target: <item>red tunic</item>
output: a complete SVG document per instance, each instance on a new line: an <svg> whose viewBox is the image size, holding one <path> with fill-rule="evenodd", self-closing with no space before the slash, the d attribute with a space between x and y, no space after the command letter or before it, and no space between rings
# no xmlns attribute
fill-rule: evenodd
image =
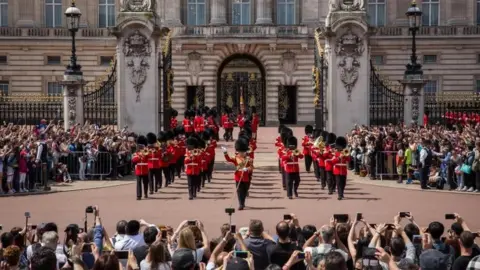
<svg viewBox="0 0 480 270"><path fill-rule="evenodd" d="M281 138L279 135L276 139L275 144L276 147L283 147L283 143Z"/></svg>
<svg viewBox="0 0 480 270"><path fill-rule="evenodd" d="M332 171L333 169L333 165L332 161L333 155L331 151L330 147L326 147L325 151L324 152L323 157L325 165L325 170L328 171Z"/></svg>
<svg viewBox="0 0 480 270"><path fill-rule="evenodd" d="M167 148L167 151L170 155L169 161L169 165L174 164L176 163L177 159L176 160L177 154L177 148L175 144L171 143Z"/></svg>
<svg viewBox="0 0 480 270"><path fill-rule="evenodd" d="M177 117L171 117L170 123L170 127L171 129L175 129L177 126L178 122L176 118Z"/></svg>
<svg viewBox="0 0 480 270"><path fill-rule="evenodd" d="M258 128L259 124L259 119L258 115L255 114L252 119L251 127L252 133L257 133Z"/></svg>
<svg viewBox="0 0 480 270"><path fill-rule="evenodd" d="M184 131L187 133L191 133L194 132L194 128L192 122L191 123L190 119L184 119L183 122Z"/></svg>
<svg viewBox="0 0 480 270"><path fill-rule="evenodd" d="M157 147L147 148L148 152L147 158L148 162L148 168L150 169L154 169L161 168L161 152L159 148Z"/></svg>
<svg viewBox="0 0 480 270"><path fill-rule="evenodd" d="M194 119L194 131L197 133L203 132L205 129L205 119L201 116L197 115Z"/></svg>
<svg viewBox="0 0 480 270"><path fill-rule="evenodd" d="M342 156L341 152L336 150L335 155L332 160L333 164L334 164L333 169L333 174L336 175L341 175L346 176L348 171L347 169L347 165L350 160L350 156Z"/></svg>
<svg viewBox="0 0 480 270"><path fill-rule="evenodd" d="M236 182L247 182L251 181L249 176L253 169L252 162L253 161L249 158L243 158L239 156L231 157L227 154L223 155L228 163L229 162L233 164L236 168L234 175L234 178ZM243 171L244 167L248 169L248 171Z"/></svg>
<svg viewBox="0 0 480 270"><path fill-rule="evenodd" d="M160 147L159 152L158 150L159 158L160 168L164 168L169 166L170 162L170 161L173 157L174 153L172 150L172 148L167 147L169 146L163 146L165 147Z"/></svg>
<svg viewBox="0 0 480 270"><path fill-rule="evenodd" d="M282 157L282 161L284 166L284 169L286 173L298 173L300 169L299 168L299 159L303 159L303 154L294 155L292 150L288 150Z"/></svg>
<svg viewBox="0 0 480 270"><path fill-rule="evenodd" d="M245 123L245 119L243 115L241 114L240 113L237 117L237 122L239 127L242 128L243 128Z"/></svg>
<svg viewBox="0 0 480 270"><path fill-rule="evenodd" d="M140 151L137 151L132 157L132 162L135 166L135 175L138 176L147 176L149 172L148 165L148 158L144 149Z"/></svg>
<svg viewBox="0 0 480 270"><path fill-rule="evenodd" d="M207 147L207 152L209 153L210 157L210 161L214 159L215 155L215 150L217 146L217 142L214 140L210 140L210 142L208 146Z"/></svg>
<svg viewBox="0 0 480 270"><path fill-rule="evenodd" d="M310 148L312 144L309 136L307 135L306 134L303 138L302 143L303 151L303 155L311 155L310 150Z"/></svg>
<svg viewBox="0 0 480 270"><path fill-rule="evenodd" d="M200 163L201 159L200 155L191 155L190 152L187 152L185 156L185 160L184 163L185 167L185 171L186 175L190 175L192 176L199 175L200 173Z"/></svg>

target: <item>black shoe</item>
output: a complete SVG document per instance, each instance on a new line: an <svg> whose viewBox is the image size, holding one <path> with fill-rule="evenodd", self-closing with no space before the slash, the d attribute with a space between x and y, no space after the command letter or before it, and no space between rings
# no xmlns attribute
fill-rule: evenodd
<svg viewBox="0 0 480 270"><path fill-rule="evenodd" d="M152 195L153 193L153 191L149 191L151 192L148 194Z"/></svg>
<svg viewBox="0 0 480 270"><path fill-rule="evenodd" d="M292 196L288 196L288 197L291 201L292 197Z"/></svg>
<svg viewBox="0 0 480 270"><path fill-rule="evenodd" d="M430 190L431 188L427 186L428 187L422 187L423 190Z"/></svg>
<svg viewBox="0 0 480 270"><path fill-rule="evenodd" d="M145 194L144 199L148 199L148 195L146 195Z"/></svg>
<svg viewBox="0 0 480 270"><path fill-rule="evenodd" d="M189 197L189 200L193 200L193 197Z"/></svg>
<svg viewBox="0 0 480 270"><path fill-rule="evenodd" d="M295 197L299 197L298 192L296 191L294 191Z"/></svg>
<svg viewBox="0 0 480 270"><path fill-rule="evenodd" d="M200 186L203 188L206 186L204 185Z"/></svg>
<svg viewBox="0 0 480 270"><path fill-rule="evenodd" d="M343 198L342 197L338 197L338 200L342 200Z"/></svg>
<svg viewBox="0 0 480 270"><path fill-rule="evenodd" d="M325 188L325 186L322 186L321 189L324 190Z"/></svg>
<svg viewBox="0 0 480 270"><path fill-rule="evenodd" d="M137 200L141 200L141 197L137 197Z"/></svg>
<svg viewBox="0 0 480 270"><path fill-rule="evenodd" d="M242 211L240 210L244 210L244 206L240 206L239 205L238 210Z"/></svg>
<svg viewBox="0 0 480 270"><path fill-rule="evenodd" d="M329 190L328 195L332 195L334 193L330 191Z"/></svg>

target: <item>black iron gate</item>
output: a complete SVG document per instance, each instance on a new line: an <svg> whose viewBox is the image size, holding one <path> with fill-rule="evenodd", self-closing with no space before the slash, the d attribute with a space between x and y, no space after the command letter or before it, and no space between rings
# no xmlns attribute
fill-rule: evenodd
<svg viewBox="0 0 480 270"><path fill-rule="evenodd" d="M106 79L93 86L91 90L87 86L83 98L84 116L84 120L97 125L117 125L117 115L118 115L116 94L115 87L117 79L117 75L116 60L113 60L110 67L110 71Z"/></svg>
<svg viewBox="0 0 480 270"><path fill-rule="evenodd" d="M163 66L162 64L163 90L162 98L163 100L163 130L169 130L170 128L171 102L171 98L174 91L173 82L174 84L174 72L172 66L172 30L167 35L164 46L162 54L162 60Z"/></svg>
<svg viewBox="0 0 480 270"><path fill-rule="evenodd" d="M326 93L328 82L328 63L324 56L324 49L323 51L320 41L320 37L322 36L320 28L315 31L314 48L314 66L312 69L312 84L313 92L315 95L314 99L315 111L315 128L322 130L324 130L326 126L327 116L328 114L325 102L327 97Z"/></svg>
<svg viewBox="0 0 480 270"><path fill-rule="evenodd" d="M247 113L251 107L255 107L260 120L260 126L265 124L264 108L265 104L264 98L265 96L264 82L260 74L256 73L240 72L234 72L232 73L222 74L220 82L220 94L219 101L220 108L230 107L237 114L241 112L241 101Z"/></svg>
<svg viewBox="0 0 480 270"><path fill-rule="evenodd" d="M370 93L369 91L370 98L369 103L370 111L369 116L371 126L394 124L401 124L404 120L404 97L403 93L395 91L389 88L379 76L376 71L371 60L370 63L371 67L370 82Z"/></svg>
<svg viewBox="0 0 480 270"><path fill-rule="evenodd" d="M286 124L291 125L297 123L297 86L293 85L292 86L280 85L278 91L278 115L280 124Z"/></svg>
<svg viewBox="0 0 480 270"><path fill-rule="evenodd" d="M205 86L201 86L195 85L193 86L187 86L186 104L188 109L196 109L201 108L205 106Z"/></svg>

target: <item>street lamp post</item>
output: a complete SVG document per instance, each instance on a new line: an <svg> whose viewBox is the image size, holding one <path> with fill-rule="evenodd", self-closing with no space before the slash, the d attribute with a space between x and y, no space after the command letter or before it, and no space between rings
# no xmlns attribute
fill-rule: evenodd
<svg viewBox="0 0 480 270"><path fill-rule="evenodd" d="M81 66L77 64L76 48L75 37L79 29L79 24L81 15L81 11L77 8L75 4L75 0L72 0L71 6L65 11L65 15L67 19L67 27L71 33L72 39L72 47L71 51L72 53L69 64L65 73L67 75L82 75Z"/></svg>
<svg viewBox="0 0 480 270"><path fill-rule="evenodd" d="M422 75L423 73L422 69L422 65L417 62L418 58L416 51L416 34L419 28L421 21L422 11L417 6L416 1L412 1L412 2L406 13L408 19L409 25L409 29L412 34L412 53L410 57L411 62L406 65L407 69L405 72L406 75Z"/></svg>

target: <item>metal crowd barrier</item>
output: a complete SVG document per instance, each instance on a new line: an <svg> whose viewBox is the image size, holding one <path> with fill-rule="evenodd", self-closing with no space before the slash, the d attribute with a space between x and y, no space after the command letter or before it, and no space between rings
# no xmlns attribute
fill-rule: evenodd
<svg viewBox="0 0 480 270"><path fill-rule="evenodd" d="M66 164L70 175L74 179L102 179L108 176L112 173L112 159L113 159L112 155L116 155L109 152L98 152L93 155L89 155L85 152L71 152L66 156L61 156L58 160L59 163ZM56 166L58 167L58 163Z"/></svg>
<svg viewBox="0 0 480 270"><path fill-rule="evenodd" d="M375 173L376 177L383 181L383 178L387 178L389 180L398 180L399 176L398 172L398 168L396 160L397 152L399 151L382 151L376 153L375 160ZM402 176L407 176L406 166L403 164L401 167Z"/></svg>

